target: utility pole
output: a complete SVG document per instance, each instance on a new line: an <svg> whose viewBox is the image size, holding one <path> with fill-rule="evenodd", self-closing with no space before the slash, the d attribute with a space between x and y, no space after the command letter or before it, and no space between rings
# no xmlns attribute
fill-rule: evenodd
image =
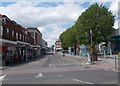
<svg viewBox="0 0 120 86"><path fill-rule="evenodd" d="M93 64L93 60L92 51L92 44L93 46L92 40L93 42L92 37L92 30L90 30L90 39L91 51L91 64Z"/></svg>
<svg viewBox="0 0 120 86"><path fill-rule="evenodd" d="M90 34L91 44L92 47L92 30L90 30Z"/></svg>
<svg viewBox="0 0 120 86"><path fill-rule="evenodd" d="M92 37L92 30L90 30L89 29L88 34L87 38L88 36L88 40L90 47L89 46L90 50L88 50L89 52L87 56L88 56L88 63L93 64L93 60L92 51L92 43L93 45L92 40L93 42Z"/></svg>

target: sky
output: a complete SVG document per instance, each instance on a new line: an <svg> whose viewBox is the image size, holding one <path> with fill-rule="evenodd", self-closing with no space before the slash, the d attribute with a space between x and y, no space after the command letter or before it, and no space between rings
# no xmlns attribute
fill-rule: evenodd
<svg viewBox="0 0 120 86"><path fill-rule="evenodd" d="M13 20L24 27L37 27L43 35L43 39L47 41L48 42L48 46L52 46L59 37L60 34L68 28L72 26L81 14L83 12L92 4L96 3L105 5L108 9L109 8L116 17L115 18L115 23L113 27L116 29L118 28L118 23L120 19L118 16L118 12L120 15L120 12L118 8L118 1L120 0L0 0L0 14L5 15L12 20ZM120 5L120 2L119 3Z"/></svg>

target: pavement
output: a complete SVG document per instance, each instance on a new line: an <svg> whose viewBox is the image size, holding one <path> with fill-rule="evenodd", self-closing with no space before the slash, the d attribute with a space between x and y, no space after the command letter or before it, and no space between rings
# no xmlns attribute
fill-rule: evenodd
<svg viewBox="0 0 120 86"><path fill-rule="evenodd" d="M75 63L79 63L85 67L87 67L92 69L105 69L105 70L118 71L118 58L116 59L116 68L115 68L115 59L114 58L104 58L104 56L100 56L100 57L98 57L98 61L94 61L94 63L93 64L87 64L87 58L86 57L81 57L82 56L70 55L70 54L66 54L65 57L62 57L63 59L68 60L68 61L75 62ZM62 54L62 53L59 53ZM114 55L113 55L114 56ZM118 56L117 57L118 57Z"/></svg>

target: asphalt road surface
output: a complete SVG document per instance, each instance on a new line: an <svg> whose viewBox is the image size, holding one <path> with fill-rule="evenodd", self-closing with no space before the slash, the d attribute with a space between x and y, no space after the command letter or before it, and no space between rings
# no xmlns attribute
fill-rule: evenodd
<svg viewBox="0 0 120 86"><path fill-rule="evenodd" d="M70 62L63 59L60 54L53 54L55 55L50 54L52 55L47 55L42 58L35 61L29 62L25 64L21 64L21 65L8 68L4 70L3 71L2 84L118 84L118 72L105 70L103 69L96 69L86 68L77 63Z"/></svg>

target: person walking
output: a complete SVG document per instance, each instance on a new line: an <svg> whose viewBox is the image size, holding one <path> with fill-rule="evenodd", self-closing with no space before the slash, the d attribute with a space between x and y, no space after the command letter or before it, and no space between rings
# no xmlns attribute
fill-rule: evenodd
<svg viewBox="0 0 120 86"><path fill-rule="evenodd" d="M63 58L65 55L65 50L63 50Z"/></svg>
<svg viewBox="0 0 120 86"><path fill-rule="evenodd" d="M9 58L8 54L6 55L5 56L5 65L8 66L9 66Z"/></svg>

